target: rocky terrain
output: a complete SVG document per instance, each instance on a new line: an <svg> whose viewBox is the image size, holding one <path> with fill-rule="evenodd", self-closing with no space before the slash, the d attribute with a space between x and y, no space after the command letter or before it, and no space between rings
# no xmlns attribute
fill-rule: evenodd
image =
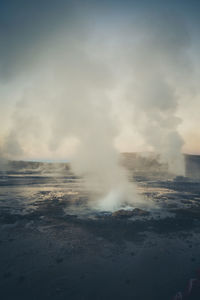
<svg viewBox="0 0 200 300"><path fill-rule="evenodd" d="M16 299L72 299L81 300L100 299L131 299L144 300L171 299L179 290L183 290L189 278L194 277L196 269L200 268L200 183L197 179L185 177L175 178L161 170L152 169L148 172L141 169L134 173L130 172L130 180L136 181L138 191L151 205L146 208L135 207L123 208L115 212L93 211L87 204L88 193L83 189L83 179L79 178L72 173L68 165L64 164L53 165L32 163L10 163L10 167L1 172L0 181L0 289L1 299L5 300Z"/></svg>

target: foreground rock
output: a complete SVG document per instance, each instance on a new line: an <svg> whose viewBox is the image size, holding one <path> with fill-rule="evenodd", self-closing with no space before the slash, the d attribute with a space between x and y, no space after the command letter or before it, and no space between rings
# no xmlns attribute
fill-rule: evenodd
<svg viewBox="0 0 200 300"><path fill-rule="evenodd" d="M139 216L144 217L144 216L148 216L149 214L149 212L138 208L136 208L132 210L126 210L122 209L117 211L113 213L112 212L112 217L123 218L127 218Z"/></svg>

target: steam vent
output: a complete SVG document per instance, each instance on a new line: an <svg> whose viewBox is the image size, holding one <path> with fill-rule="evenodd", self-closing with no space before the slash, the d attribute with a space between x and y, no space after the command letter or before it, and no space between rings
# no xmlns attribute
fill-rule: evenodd
<svg viewBox="0 0 200 300"><path fill-rule="evenodd" d="M191 179L196 179L200 180L200 155L193 155L185 154L185 173L186 177L193 178Z"/></svg>

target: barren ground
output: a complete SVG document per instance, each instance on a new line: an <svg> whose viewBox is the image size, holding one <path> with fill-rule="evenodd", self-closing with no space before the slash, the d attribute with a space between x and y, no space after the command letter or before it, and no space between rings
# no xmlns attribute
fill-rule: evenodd
<svg viewBox="0 0 200 300"><path fill-rule="evenodd" d="M138 185L138 190L146 199L155 203L156 209L149 209L149 216L119 216L104 212L100 213L94 212L87 207L86 203L87 195L82 189L81 180L69 172L65 175L39 174L32 172L19 172L1 173L0 182L0 279L0 294L2 300L13 299L27 300L64 299L88 300L101 299L170 300L177 291L184 289L188 279L195 276L195 270L200 267L200 183L183 178L174 179L142 174L134 175Z"/></svg>

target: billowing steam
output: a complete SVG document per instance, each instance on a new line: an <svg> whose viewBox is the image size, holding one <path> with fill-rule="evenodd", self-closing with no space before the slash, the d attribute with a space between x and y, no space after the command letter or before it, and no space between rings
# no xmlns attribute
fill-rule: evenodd
<svg viewBox="0 0 200 300"><path fill-rule="evenodd" d="M54 158L69 159L76 174L84 175L88 186L97 192L97 199L101 199L100 204L95 204L103 209L115 209L120 206L122 202L136 203L138 199L133 185L129 183L125 172L119 164L120 142L120 136L126 134L127 129L137 135L143 145L143 151L150 150L160 154L161 160L168 163L170 171L177 174L183 174L182 147L184 142L178 130L178 126L181 120L177 113L186 80L185 74L191 71L191 65L186 52L190 44L187 31L183 22L175 16L152 16L148 22L145 15L138 12L140 17L112 15L112 18L101 11L95 14L94 19L88 19L88 11L82 13L78 10L68 22L58 21L59 25L51 31L46 28L37 36L36 32L24 32L25 36L31 34L35 37L26 48L24 40L16 41L17 52L16 59L10 49L8 60L4 52L4 69L7 75L2 77L2 84L6 85L4 93L1 97L9 100L12 104L5 109L9 122L7 128L1 127L1 156L8 159ZM136 149L137 141L133 139L130 151ZM24 59L18 48L20 43L24 53ZM19 68L18 59L21 63Z"/></svg>
<svg viewBox="0 0 200 300"><path fill-rule="evenodd" d="M168 163L169 171L173 173L183 175L184 173L184 163L182 155L182 147L184 143L183 139L178 131L178 126L181 122L181 119L177 117L177 111L179 103L181 100L181 91L185 83L184 76L191 73L191 64L187 54L189 46L189 36L184 24L177 16L172 17L171 15L163 16L161 14L161 18L156 20L150 19L151 24L146 21L146 28L141 36L133 47L133 52L129 54L128 60L132 62L131 79L125 90L128 102L133 105L133 115L134 121L137 125L137 128L144 138L147 144L151 146L152 151L159 153L161 161Z"/></svg>

